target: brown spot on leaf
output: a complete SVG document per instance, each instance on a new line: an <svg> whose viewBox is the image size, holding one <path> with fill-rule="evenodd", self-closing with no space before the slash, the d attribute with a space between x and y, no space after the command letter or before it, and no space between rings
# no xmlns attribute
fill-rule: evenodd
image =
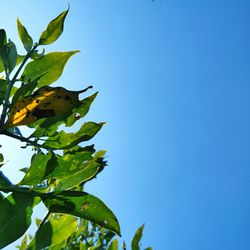
<svg viewBox="0 0 250 250"><path fill-rule="evenodd" d="M38 119L42 118L55 116L55 111L52 109L46 109L44 110L37 108L36 107L32 113L32 115L36 117Z"/></svg>
<svg viewBox="0 0 250 250"><path fill-rule="evenodd" d="M71 100L70 96L66 95L64 99L67 100Z"/></svg>
<svg viewBox="0 0 250 250"><path fill-rule="evenodd" d="M88 208L89 206L89 202L85 202L85 204L84 202L80 210L82 211Z"/></svg>

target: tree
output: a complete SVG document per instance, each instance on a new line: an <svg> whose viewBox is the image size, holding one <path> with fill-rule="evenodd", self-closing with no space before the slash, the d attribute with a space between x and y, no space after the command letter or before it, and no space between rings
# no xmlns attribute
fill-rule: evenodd
<svg viewBox="0 0 250 250"><path fill-rule="evenodd" d="M63 31L64 22L69 10L65 10L51 21L41 35L38 42L35 42L19 19L17 21L18 34L27 54L19 55L13 41L8 40L5 30L0 29L0 71L2 75L0 82L0 104L2 108L0 124L0 134L5 135L26 143L25 147L32 147L34 151L29 168L20 169L26 174L18 184L12 184L4 174L0 171L0 248L3 248L24 235L31 223L31 217L34 207L42 202L49 210L43 221L37 220L38 229L34 236L29 237L25 235L19 248L20 249L118 249L118 241L115 237L120 234L120 227L118 221L112 211L98 198L84 191L84 184L97 176L106 167L105 150L96 151L94 145L82 146L82 142L86 142L94 137L105 123L84 122L78 131L67 133L60 126L71 127L86 115L97 94L97 92L80 100L79 94L84 93L93 86L88 86L84 89L79 91L68 90L62 87L54 87L48 86L60 78L68 59L79 51L75 51L46 53L44 47L41 53L40 48L51 44L59 38ZM143 226L138 229L131 244L132 249L139 249L139 242L142 234ZM30 135L24 138L18 126L25 126L31 129ZM4 156L0 153L0 166L4 165ZM124 244L122 249L127 249Z"/></svg>

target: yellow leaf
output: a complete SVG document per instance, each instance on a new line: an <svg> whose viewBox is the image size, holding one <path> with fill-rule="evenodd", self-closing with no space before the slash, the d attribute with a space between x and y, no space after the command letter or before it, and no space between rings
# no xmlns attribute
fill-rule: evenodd
<svg viewBox="0 0 250 250"><path fill-rule="evenodd" d="M18 100L12 108L11 108L8 120L3 128L13 127L23 125L27 125L31 124L35 122L39 119L49 117L60 116L65 114L71 112L73 108L77 107L80 103L79 98L79 94L84 92L88 89L92 87L91 86L81 91L70 91L64 88L60 87L52 87L46 86L39 89L31 95Z"/></svg>

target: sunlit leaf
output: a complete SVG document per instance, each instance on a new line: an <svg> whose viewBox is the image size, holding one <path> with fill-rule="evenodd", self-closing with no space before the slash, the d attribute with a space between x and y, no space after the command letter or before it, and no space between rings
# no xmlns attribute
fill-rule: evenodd
<svg viewBox="0 0 250 250"><path fill-rule="evenodd" d="M138 228L132 240L131 245L131 249L134 250L140 250L140 241L142 237L144 227L144 223L142 226Z"/></svg>
<svg viewBox="0 0 250 250"><path fill-rule="evenodd" d="M36 217L35 222L37 227L39 227L42 221L43 220L41 220L37 218Z"/></svg>
<svg viewBox="0 0 250 250"><path fill-rule="evenodd" d="M47 247L51 247L61 242L65 242L70 235L76 230L77 226L77 220L74 216L63 215L58 218L55 218L51 219L38 229L35 236L28 246L26 250L32 250L43 249Z"/></svg>
<svg viewBox="0 0 250 250"><path fill-rule="evenodd" d="M84 244L81 242L80 242L79 246L79 250L89 250L88 247L89 249L88 245Z"/></svg>
<svg viewBox="0 0 250 250"><path fill-rule="evenodd" d="M58 159L57 163L58 165L56 169L49 175L49 177L53 178L58 178L59 180L58 186L56 190L66 190L74 187L77 186L82 183L87 181L92 178L98 173L98 169L99 169L101 165L93 160L88 161L91 156L92 155L85 154L72 155L68 154L59 158Z"/></svg>
<svg viewBox="0 0 250 250"><path fill-rule="evenodd" d="M83 118L87 113L88 112L90 107L92 103L96 97L98 93L98 92L82 100L79 106L73 109L70 115L67 117L66 122L66 126L71 126L79 119L76 116L77 113L79 116L79 118Z"/></svg>
<svg viewBox="0 0 250 250"><path fill-rule="evenodd" d="M35 138L44 137L50 137L55 135L56 133L57 135L57 130L59 126L62 122L60 120L63 118L59 117L49 117L51 118L46 118L42 119L35 123L28 125L32 128L36 128L36 129L30 136L30 138L35 137Z"/></svg>
<svg viewBox="0 0 250 250"><path fill-rule="evenodd" d="M31 92L35 89L37 85L37 81L35 81L25 84L16 90L16 91L12 99L11 107L13 107L20 98L21 100L21 98L31 94Z"/></svg>
<svg viewBox="0 0 250 250"><path fill-rule="evenodd" d="M45 180L58 180L53 185L54 190L65 190L77 187L81 184L86 182L94 178L104 167L106 163L101 161L100 158L92 157L92 152L82 151L81 154L73 153L75 154L67 154L63 156L57 155L53 155L51 159L47 160L50 154L42 156L40 152L35 158L22 181L18 184L23 185L36 185L40 183ZM44 162L41 161L44 160Z"/></svg>
<svg viewBox="0 0 250 250"><path fill-rule="evenodd" d="M67 240L63 241L59 243L52 245L47 248L49 250L62 250L66 248L67 246ZM79 249L74 249L77 250Z"/></svg>
<svg viewBox="0 0 250 250"><path fill-rule="evenodd" d="M30 56L31 59L35 60L39 59L45 55L45 50L44 47L41 53L38 52L38 50L32 51L31 55Z"/></svg>
<svg viewBox="0 0 250 250"><path fill-rule="evenodd" d="M64 25L64 21L68 12L68 10L66 11L64 11L49 23L45 31L44 30L40 37L39 42L40 45L47 45L52 43L56 41L59 37L63 31Z"/></svg>
<svg viewBox="0 0 250 250"><path fill-rule="evenodd" d="M87 147L80 153L70 153L63 155L65 156L56 155L50 152L46 155L40 152L35 156L30 167L26 173L23 179L19 184L22 185L35 185L41 183L43 180L53 178L59 181L58 185L57 190L62 190L71 188L76 186L82 183L87 181L95 176L98 172L99 168L103 167L102 163L96 157L92 157L93 152L91 148Z"/></svg>
<svg viewBox="0 0 250 250"><path fill-rule="evenodd" d="M74 215L91 221L97 224L113 231L120 235L120 229L118 221L113 213L101 200L94 196L84 192L76 191L63 191L55 194L47 199L43 199L45 204L51 212L60 213L64 213Z"/></svg>
<svg viewBox="0 0 250 250"><path fill-rule="evenodd" d="M97 93L94 94L80 101L79 102L79 106L75 108L71 109L73 110L60 116L55 117L43 118L41 122L37 122L29 125L32 127L37 129L32 133L33 134L29 137L44 137L48 136L50 137L54 135L60 125L64 123L66 126L70 126L74 125L75 122L84 117L87 113L91 105L97 94Z"/></svg>
<svg viewBox="0 0 250 250"><path fill-rule="evenodd" d="M18 90L13 98L14 105L12 105L10 112L9 118L5 126L6 127L18 126L23 125L28 125L33 123L42 118L49 117L59 117L71 112L73 108L79 106L80 102L78 98L79 93L87 91L85 90L79 91L69 91L64 88L60 87L53 88L48 86L43 87L39 89L33 94L20 99L20 97L32 91L37 85L37 81L26 84Z"/></svg>
<svg viewBox="0 0 250 250"><path fill-rule="evenodd" d="M51 137L46 141L44 142L43 147L49 148L52 149L67 149L75 146L84 141L88 141L89 140L96 135L96 133L100 130L104 123L85 122L81 127L76 133L67 133L63 131L61 131L56 135L52 137Z"/></svg>
<svg viewBox="0 0 250 250"><path fill-rule="evenodd" d="M0 215L0 249L8 245L23 235L28 228L31 222L32 209L34 204L34 198L28 195L17 193L13 193L13 194L4 199L0 203L1 212Z"/></svg>
<svg viewBox="0 0 250 250"><path fill-rule="evenodd" d="M91 153L91 154L95 153L94 145L90 145L90 146L83 147L79 146L77 146L67 149L64 150L63 153L65 155L69 154L72 155L84 154L88 153L87 154Z"/></svg>
<svg viewBox="0 0 250 250"><path fill-rule="evenodd" d="M118 240L116 239L114 239L108 247L107 250L118 250Z"/></svg>
<svg viewBox="0 0 250 250"><path fill-rule="evenodd" d="M19 184L20 185L33 185L41 183L55 168L56 166L54 165L55 161L54 156L52 152L46 153L48 154L44 154L41 152L39 152L33 159L30 167L22 180Z"/></svg>
<svg viewBox="0 0 250 250"><path fill-rule="evenodd" d="M18 53L17 57L16 66L20 64L23 60L25 57L24 55L19 55Z"/></svg>
<svg viewBox="0 0 250 250"><path fill-rule="evenodd" d="M39 82L38 87L41 87L45 85L48 85L56 81L61 75L63 71L65 65L69 58L73 55L79 51L71 51L69 52L52 52L45 55L39 59L29 62L26 66L23 73L21 78L26 82L31 81L41 76L41 75L45 75L44 76L40 78Z"/></svg>
<svg viewBox="0 0 250 250"><path fill-rule="evenodd" d="M33 45L33 40L29 34L28 33L25 27L24 27L19 19L17 19L17 25L19 37L23 44L25 49L29 52L31 49Z"/></svg>
<svg viewBox="0 0 250 250"><path fill-rule="evenodd" d="M20 247L19 245L18 248L20 250L26 250L27 248L27 246L28 238L26 233L22 240Z"/></svg>

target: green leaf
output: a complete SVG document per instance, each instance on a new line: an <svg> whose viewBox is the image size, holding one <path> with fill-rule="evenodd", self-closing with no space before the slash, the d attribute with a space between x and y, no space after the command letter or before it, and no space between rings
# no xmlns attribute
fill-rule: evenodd
<svg viewBox="0 0 250 250"><path fill-rule="evenodd" d="M32 81L37 78L41 76L42 76L39 80L38 86L36 87L41 87L47 85L48 85L56 81L61 75L63 71L65 65L69 58L73 55L80 51L71 51L67 52L52 52L45 55L39 59L35 60L32 61L27 64L21 77L25 82Z"/></svg>
<svg viewBox="0 0 250 250"><path fill-rule="evenodd" d="M61 250L65 249L67 245L66 246L67 241L63 241L57 244L55 244L51 246L49 246L48 250ZM76 248L75 250L77 250Z"/></svg>
<svg viewBox="0 0 250 250"><path fill-rule="evenodd" d="M26 233L22 240L20 247L19 245L18 248L20 250L26 250L27 248L27 246L28 238Z"/></svg>
<svg viewBox="0 0 250 250"><path fill-rule="evenodd" d="M65 149L63 152L64 155L71 154L75 155L84 153L85 154L86 152L93 153L91 154L95 153L94 145L92 145L84 147L78 146L68 149Z"/></svg>
<svg viewBox="0 0 250 250"><path fill-rule="evenodd" d="M37 129L29 136L32 137L45 137L49 136L50 137L54 135L61 124L65 123L65 125L70 127L71 126L79 119L77 117L76 119L76 114L80 115L80 118L83 118L87 113L88 112L91 105L98 93L96 93L84 99L79 102L80 103L78 107L74 108L70 113L66 113L61 116L52 117L50 118L46 118L42 119L35 123L29 126Z"/></svg>
<svg viewBox="0 0 250 250"><path fill-rule="evenodd" d="M42 221L43 220L41 220L37 218L36 217L35 222L37 227L39 227Z"/></svg>
<svg viewBox="0 0 250 250"><path fill-rule="evenodd" d="M21 55L17 55L16 64L16 66L20 64L23 60L25 56ZM4 67L3 62L1 56L0 58L0 73L4 71Z"/></svg>
<svg viewBox="0 0 250 250"><path fill-rule="evenodd" d="M4 71L5 70L4 67L3 59L1 55L0 56L0 73Z"/></svg>
<svg viewBox="0 0 250 250"><path fill-rule="evenodd" d="M6 33L4 29L0 29L0 51L6 46L7 42L7 37Z"/></svg>
<svg viewBox="0 0 250 250"><path fill-rule="evenodd" d="M13 86L11 90L10 97L14 96L15 92L19 89L17 88L19 87Z"/></svg>
<svg viewBox="0 0 250 250"><path fill-rule="evenodd" d="M31 59L35 60L39 59L45 55L45 50L44 47L41 53L38 52L38 50L32 51L31 55L30 56Z"/></svg>
<svg viewBox="0 0 250 250"><path fill-rule="evenodd" d="M140 244L139 244L142 237L144 227L144 223L142 226L138 228L132 240L131 245L131 249L134 250L140 250Z"/></svg>
<svg viewBox="0 0 250 250"><path fill-rule="evenodd" d="M27 195L18 193L14 193L1 201L0 202L1 211L0 216L0 249L8 245L23 235L28 228L31 222L32 209L34 204L34 197Z"/></svg>
<svg viewBox="0 0 250 250"><path fill-rule="evenodd" d="M55 161L55 157L53 153L51 152L45 155L41 152L39 152L39 153L35 155L32 161L31 166L26 173L24 177L19 184L20 185L33 185L41 183L55 168L56 166L54 165Z"/></svg>
<svg viewBox="0 0 250 250"><path fill-rule="evenodd" d="M72 216L64 215L57 218L55 218L51 219L47 222L41 227L38 230L35 236L28 246L26 250L32 250L43 249L47 247L51 247L62 242L65 242L72 233L74 233L77 228L77 219Z"/></svg>
<svg viewBox="0 0 250 250"><path fill-rule="evenodd" d="M28 170L29 169L25 167L18 170L26 174Z"/></svg>
<svg viewBox="0 0 250 250"><path fill-rule="evenodd" d="M23 55L19 55L18 53L17 57L16 66L18 65L24 60L25 56Z"/></svg>
<svg viewBox="0 0 250 250"><path fill-rule="evenodd" d="M46 179L57 179L58 181L56 190L63 190L71 188L77 186L82 183L87 181L95 176L103 165L98 159L100 158L92 157L93 151L92 147L87 147L80 153L69 153L63 156L55 155L51 152L45 155L41 152L36 155L33 160L31 165L23 179L18 185L35 185L39 184Z"/></svg>
<svg viewBox="0 0 250 250"><path fill-rule="evenodd" d="M3 194L0 192L0 204L1 202L4 198Z"/></svg>
<svg viewBox="0 0 250 250"><path fill-rule="evenodd" d="M2 104L5 99L6 94L8 87L8 85L6 81L1 79L0 80L0 105Z"/></svg>
<svg viewBox="0 0 250 250"><path fill-rule="evenodd" d="M25 27L24 27L19 19L17 19L17 25L19 37L23 44L25 49L28 53L31 49L33 45L33 40L29 34L28 33Z"/></svg>
<svg viewBox="0 0 250 250"><path fill-rule="evenodd" d="M84 123L80 129L80 130L75 133L65 133L64 131L60 131L56 136L51 137L50 136L48 140L44 142L43 147L53 149L67 149L75 146L84 141L87 141L94 137L99 130L100 130L104 123L100 123L89 122L85 123Z"/></svg>
<svg viewBox="0 0 250 250"><path fill-rule="evenodd" d="M36 130L28 137L32 138L37 137L35 138L42 137L49 137L53 136L57 134L57 130L59 126L60 125L62 124L61 119L61 118L56 116L54 117L53 117L41 119L34 123L29 125L29 127L34 128L36 128Z"/></svg>
<svg viewBox="0 0 250 250"><path fill-rule="evenodd" d="M12 184L10 180L0 171L0 186L3 187L8 187L12 186ZM4 165L2 164L0 164L0 165Z"/></svg>
<svg viewBox="0 0 250 250"><path fill-rule="evenodd" d="M80 243L79 250L90 250L88 246L87 244L86 246L86 242L84 245L81 241Z"/></svg>
<svg viewBox="0 0 250 250"><path fill-rule="evenodd" d="M56 41L62 33L63 31L64 25L64 21L68 12L68 10L66 11L64 11L49 23L45 31L44 30L40 37L39 42L40 45L47 45L52 43Z"/></svg>
<svg viewBox="0 0 250 250"><path fill-rule="evenodd" d="M23 60L25 56L21 55L17 55L16 61L16 65L15 66L19 65ZM3 62L1 56L0 58L0 73L4 71L4 67Z"/></svg>
<svg viewBox="0 0 250 250"><path fill-rule="evenodd" d="M57 189L55 190L66 190L74 187L80 185L80 184L89 180L95 176L98 172L98 170L100 166L101 165L93 160L89 161L86 160L90 157L90 156L82 154L76 155L72 155L68 154L58 159L58 165L56 169L48 176L51 178L55 178L59 179L59 183Z"/></svg>
<svg viewBox="0 0 250 250"><path fill-rule="evenodd" d="M107 249L108 250L118 250L118 240L116 239L114 239L111 243Z"/></svg>
<svg viewBox="0 0 250 250"><path fill-rule="evenodd" d="M120 235L120 229L118 221L113 213L101 200L94 196L84 192L78 191L63 191L55 194L51 194L49 198L43 198L44 203L51 212L60 213L64 213L74 215L91 221L97 224L113 231Z"/></svg>
<svg viewBox="0 0 250 250"><path fill-rule="evenodd" d="M32 92L36 87L38 83L37 81L34 81L30 82L26 84L25 84L16 90L16 91L12 99L11 106L12 108L16 103L17 101L23 97L24 97L31 94Z"/></svg>
<svg viewBox="0 0 250 250"><path fill-rule="evenodd" d="M126 250L126 245L125 241L123 241L122 248L124 250Z"/></svg>
<svg viewBox="0 0 250 250"><path fill-rule="evenodd" d="M12 72L12 71L15 67L17 63L17 52L15 44L10 40L9 41L7 44L7 51L6 60L7 66L9 73Z"/></svg>
<svg viewBox="0 0 250 250"><path fill-rule="evenodd" d="M82 100L80 106L79 106L72 110L72 114L71 115L67 117L66 122L66 126L70 127L71 126L77 121L75 114L79 114L82 119L88 112L91 105L96 97L98 93L99 92L97 92L92 95Z"/></svg>

